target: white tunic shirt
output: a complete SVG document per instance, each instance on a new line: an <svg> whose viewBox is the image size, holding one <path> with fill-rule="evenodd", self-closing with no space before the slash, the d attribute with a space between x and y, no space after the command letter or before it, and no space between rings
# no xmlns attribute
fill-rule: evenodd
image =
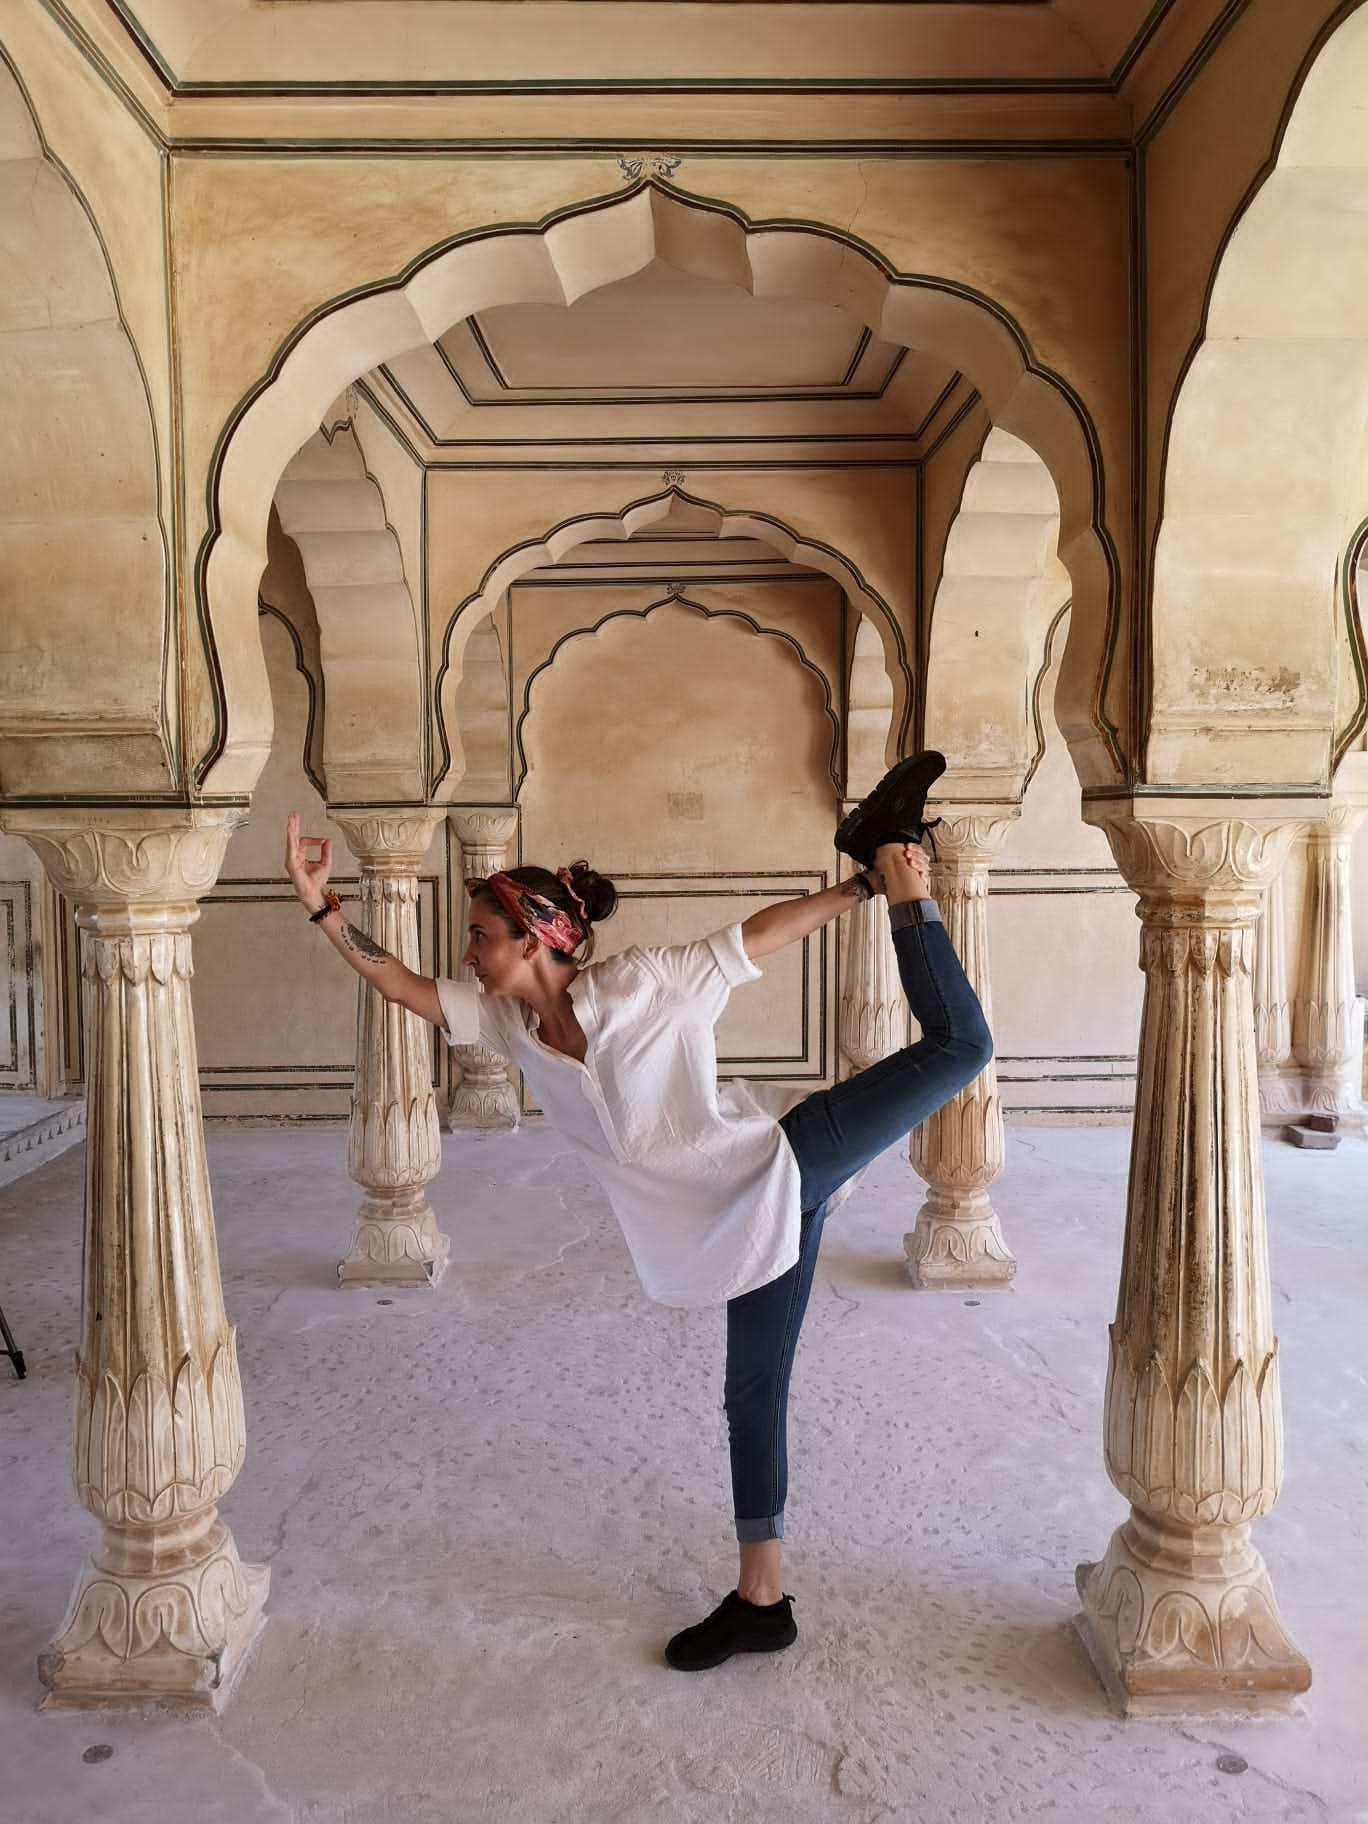
<svg viewBox="0 0 1368 1824"><path fill-rule="evenodd" d="M739 924L697 943L662 949L635 948L579 970L569 989L587 1047L583 1064L541 1043L537 1016L521 1000L483 995L475 985L443 979L436 982L448 1044L481 1044L509 1059L523 1072L548 1119L586 1160L607 1193L648 1296L667 1305L693 1307L719 1303L768 1283L795 1265L799 1245L800 1175L797 1162L775 1117L761 1109L743 1084L718 1086L714 1027L734 986L761 976L744 951Z"/></svg>

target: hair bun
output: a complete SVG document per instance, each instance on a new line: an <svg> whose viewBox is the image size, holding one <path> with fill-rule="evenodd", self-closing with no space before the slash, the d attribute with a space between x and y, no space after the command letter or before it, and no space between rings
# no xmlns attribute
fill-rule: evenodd
<svg viewBox="0 0 1368 1824"><path fill-rule="evenodd" d="M583 902L588 920L598 922L612 915L618 905L618 894L614 883L590 867L586 860L581 859L570 863L569 870L574 891Z"/></svg>

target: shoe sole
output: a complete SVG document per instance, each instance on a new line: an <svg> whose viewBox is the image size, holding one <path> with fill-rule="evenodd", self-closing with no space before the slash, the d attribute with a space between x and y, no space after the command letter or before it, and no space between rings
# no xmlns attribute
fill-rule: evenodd
<svg viewBox="0 0 1368 1824"><path fill-rule="evenodd" d="M688 1672L712 1669L741 1653L770 1653L784 1650L797 1640L796 1622L789 1633L770 1642L751 1644L738 1644L706 1659L681 1663L673 1659L666 1652L665 1663L672 1669Z"/></svg>
<svg viewBox="0 0 1368 1824"><path fill-rule="evenodd" d="M871 825L882 821L887 807L896 799L900 791L916 775L929 773L922 794L922 811L930 788L946 769L945 757L934 750L923 750L892 767L879 784L839 825L833 841L836 849L867 867L873 863L874 852L864 853L865 845L859 841L862 832Z"/></svg>

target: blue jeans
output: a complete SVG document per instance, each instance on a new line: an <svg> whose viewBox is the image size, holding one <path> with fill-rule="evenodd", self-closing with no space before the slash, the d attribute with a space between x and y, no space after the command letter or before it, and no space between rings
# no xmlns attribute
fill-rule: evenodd
<svg viewBox="0 0 1368 1824"><path fill-rule="evenodd" d="M787 1399L797 1339L808 1302L828 1198L849 1178L933 1113L978 1075L992 1056L992 1042L982 1010L931 902L922 902L927 921L893 929L893 942L908 1003L923 1032L918 1042L797 1105L780 1122L802 1170L800 1252L796 1264L776 1280L728 1302L725 1394L737 1535L742 1544L782 1538L787 1484Z"/></svg>

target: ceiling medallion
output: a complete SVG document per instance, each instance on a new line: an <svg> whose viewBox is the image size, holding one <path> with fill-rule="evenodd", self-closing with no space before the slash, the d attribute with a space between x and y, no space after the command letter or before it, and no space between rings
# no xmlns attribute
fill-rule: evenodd
<svg viewBox="0 0 1368 1824"><path fill-rule="evenodd" d="M657 153L641 153L634 155L621 155L618 160L619 169L626 180L635 182L645 174L656 180L668 180L683 162L680 156Z"/></svg>

